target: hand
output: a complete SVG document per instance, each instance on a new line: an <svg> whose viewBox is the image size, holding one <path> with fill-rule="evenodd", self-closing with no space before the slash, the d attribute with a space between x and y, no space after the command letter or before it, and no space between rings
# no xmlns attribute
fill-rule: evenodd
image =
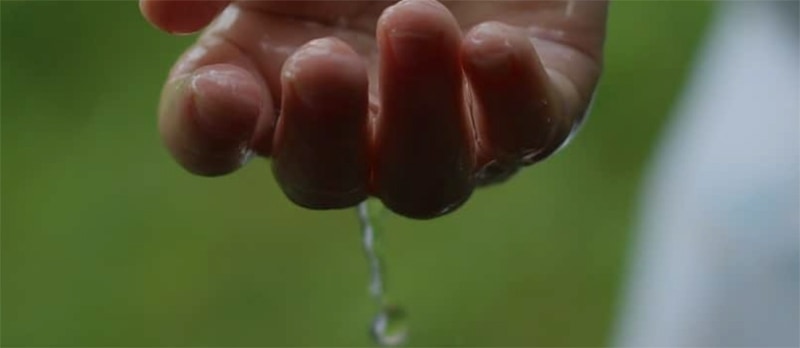
<svg viewBox="0 0 800 348"><path fill-rule="evenodd" d="M474 187L504 180L522 166L542 160L559 148L580 122L591 100L601 69L607 5L605 1L453 1L442 4L433 0L373 1L247 1L141 0L140 7L147 20L169 33L190 33L206 28L198 40L174 65L163 91L158 125L167 148L179 163L194 174L213 176L231 173L242 165L249 151L272 159L275 177L289 199L302 206L317 209L341 208L355 205L370 195L378 196L392 211L413 218L432 218L452 211L468 199Z"/></svg>

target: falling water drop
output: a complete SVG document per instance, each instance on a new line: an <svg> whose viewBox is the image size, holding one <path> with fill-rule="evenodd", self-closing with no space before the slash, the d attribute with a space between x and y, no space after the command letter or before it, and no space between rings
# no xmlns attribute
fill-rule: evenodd
<svg viewBox="0 0 800 348"><path fill-rule="evenodd" d="M370 327L370 334L374 341L381 346L398 346L404 344L408 337L409 332L406 320L406 313L401 307L388 301L386 288L384 280L385 273L381 245L382 237L378 222L384 213L384 209L380 201L371 199L360 203L357 209L361 227L363 248L369 264L370 273L369 290L377 308L377 313Z"/></svg>
<svg viewBox="0 0 800 348"><path fill-rule="evenodd" d="M393 305L385 305L376 316L372 322L371 331L372 337L379 345L388 347L397 346L404 344L408 337L408 327L406 321L406 313L401 307Z"/></svg>

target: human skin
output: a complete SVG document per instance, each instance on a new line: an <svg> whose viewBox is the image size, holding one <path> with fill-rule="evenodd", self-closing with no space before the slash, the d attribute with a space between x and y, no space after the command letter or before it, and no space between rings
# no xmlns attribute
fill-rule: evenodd
<svg viewBox="0 0 800 348"><path fill-rule="evenodd" d="M465 202L476 187L504 181L522 167L539 162L558 149L584 117L601 72L607 1L459 1L411 0L397 1L244 1L140 0L141 13L155 26L174 35L203 31L196 43L177 60L164 87L159 108L159 129L166 147L181 166L198 175L217 176L233 172L243 165L246 151L271 158L274 175L287 197L298 205L314 209L347 208L375 195L392 211L410 218L429 219L451 212Z"/></svg>

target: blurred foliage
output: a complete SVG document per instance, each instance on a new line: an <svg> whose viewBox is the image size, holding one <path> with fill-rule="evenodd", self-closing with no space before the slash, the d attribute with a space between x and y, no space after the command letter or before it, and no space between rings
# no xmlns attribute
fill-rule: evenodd
<svg viewBox="0 0 800 348"><path fill-rule="evenodd" d="M2 344L9 346L369 346L366 331L373 310L366 291L367 267L360 247L355 211L308 211L290 204L276 187L266 160L256 161L237 174L215 179L193 177L179 169L162 149L155 127L155 107L161 83L172 61L193 39L171 37L155 30L141 18L134 1L2 1L1 71L2 93ZM633 223L640 176L686 74L713 5L705 2L617 1L612 4L607 45L606 69L590 119L572 145L550 160L525 171L507 184L479 191L459 212L433 221L412 221L393 216L386 218L390 292L408 309L412 328L411 346L599 346L607 343L613 323L628 237Z"/></svg>

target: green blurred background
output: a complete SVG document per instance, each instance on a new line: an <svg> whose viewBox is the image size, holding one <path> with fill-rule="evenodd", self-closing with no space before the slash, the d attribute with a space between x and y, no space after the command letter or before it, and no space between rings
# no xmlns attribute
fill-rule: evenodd
<svg viewBox="0 0 800 348"><path fill-rule="evenodd" d="M134 1L2 1L2 101L2 345L16 346L370 346L366 331L373 309L367 293L367 267L360 246L357 219L353 210L326 212L305 210L288 203L274 183L267 160L256 161L235 175L214 179L193 177L177 167L162 148L155 128L155 109L160 86L174 58L192 42L192 37L170 37L151 28L140 16ZM527 170L506 184L478 191L462 210L434 221L418 222L391 216L385 220L390 293L409 310L414 346L602 346L609 342L624 271L628 242L633 230L640 179L715 5L709 2L614 1L610 12L606 68L591 117L572 145L547 162Z"/></svg>

